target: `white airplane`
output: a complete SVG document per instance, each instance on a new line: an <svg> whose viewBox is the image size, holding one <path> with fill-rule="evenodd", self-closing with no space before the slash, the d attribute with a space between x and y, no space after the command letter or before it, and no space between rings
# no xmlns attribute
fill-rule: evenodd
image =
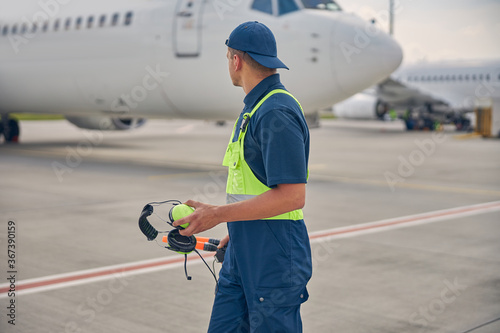
<svg viewBox="0 0 500 333"><path fill-rule="evenodd" d="M5 142L15 141L19 132L18 122L9 118L9 113L43 113L62 114L75 125L84 128L107 130L129 129L142 125L145 118L234 119L242 109L242 89L235 89L228 78L225 40L236 26L245 21L254 20L265 23L276 35L279 56L292 70L282 72L282 79L288 89L298 97L308 114L348 97L382 80L398 67L402 59L402 50L390 36L351 14L346 13L332 0L84 0L34 0L14 1L0 0L0 111Z"/></svg>
<svg viewBox="0 0 500 333"><path fill-rule="evenodd" d="M443 61L431 63L422 63L403 67L399 69L389 78L379 84L333 106L335 116L344 118L373 119L382 119L390 109L395 109L404 114L408 110L416 110L418 114L416 118L407 116L405 120L409 129L416 126L416 122L429 121L455 121L458 127L463 126L466 119L460 117L466 113L473 111L477 103L496 104L500 107L500 60L466 61Z"/></svg>

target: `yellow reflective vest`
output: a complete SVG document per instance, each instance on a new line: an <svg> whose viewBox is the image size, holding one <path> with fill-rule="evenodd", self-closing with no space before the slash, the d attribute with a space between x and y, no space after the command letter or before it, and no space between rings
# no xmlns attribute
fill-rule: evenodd
<svg viewBox="0 0 500 333"><path fill-rule="evenodd" d="M226 203L233 203L253 198L271 189L258 180L245 160L244 153L244 140L248 123L253 115L268 98L277 93L282 93L291 96L298 104L303 112L301 105L295 97L287 91L282 89L275 89L268 93L253 109L250 113L245 113L242 120L238 140L233 141L238 120L235 123L229 143L223 161L223 165L228 167L228 177L226 190L227 196ZM289 212L268 218L264 220L299 220L303 219L303 211L300 209Z"/></svg>

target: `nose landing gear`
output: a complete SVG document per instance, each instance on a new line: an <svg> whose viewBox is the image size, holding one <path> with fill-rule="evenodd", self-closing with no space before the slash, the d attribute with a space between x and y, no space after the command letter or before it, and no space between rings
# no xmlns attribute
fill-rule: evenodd
<svg viewBox="0 0 500 333"><path fill-rule="evenodd" d="M5 143L18 143L19 141L20 130L18 122L16 119L9 118L8 114L2 114L1 116L0 129L0 137L4 136L3 137Z"/></svg>

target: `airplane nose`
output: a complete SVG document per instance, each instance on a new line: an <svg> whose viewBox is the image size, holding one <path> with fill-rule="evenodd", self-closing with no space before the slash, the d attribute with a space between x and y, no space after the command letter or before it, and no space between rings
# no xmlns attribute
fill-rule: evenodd
<svg viewBox="0 0 500 333"><path fill-rule="evenodd" d="M399 45L393 38L370 23L364 21L358 17L353 15L346 15L334 26L333 39L333 74L339 87L345 95L346 98L379 82L386 78L401 64L403 57L402 49Z"/></svg>

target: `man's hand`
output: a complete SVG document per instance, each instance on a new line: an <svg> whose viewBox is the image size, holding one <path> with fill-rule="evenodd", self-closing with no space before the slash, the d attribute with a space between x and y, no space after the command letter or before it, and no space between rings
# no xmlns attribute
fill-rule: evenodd
<svg viewBox="0 0 500 333"><path fill-rule="evenodd" d="M229 240L229 235L226 235L220 242L218 246L218 249L220 249L224 247L224 246L228 244Z"/></svg>
<svg viewBox="0 0 500 333"><path fill-rule="evenodd" d="M188 223L190 224L186 229L180 230L180 234L184 236L190 236L205 231L214 227L221 222L216 215L215 211L217 206L210 205L192 200L189 200L183 204L185 204L196 209L193 213L185 217L175 221L173 224L174 227Z"/></svg>

